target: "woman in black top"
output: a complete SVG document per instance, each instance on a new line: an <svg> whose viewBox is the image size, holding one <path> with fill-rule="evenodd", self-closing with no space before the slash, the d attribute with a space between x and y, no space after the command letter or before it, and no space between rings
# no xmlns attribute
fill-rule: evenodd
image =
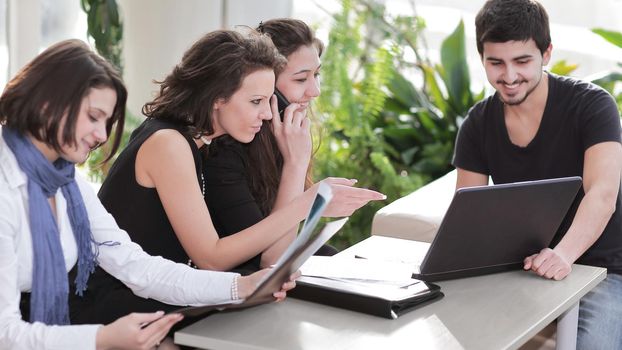
<svg viewBox="0 0 622 350"><path fill-rule="evenodd" d="M310 161L312 149L308 115L311 102L320 94L319 77L323 44L303 21L292 19L273 19L259 25L257 30L270 36L280 53L287 58L287 65L277 76L276 87L291 104L281 114L282 121L275 116L270 122L264 122L261 130L252 142L245 144L226 136L214 140L204 161L203 171L206 184L206 199L214 225L220 236L224 237L249 227L260 221L271 213L287 206L289 202L312 185ZM296 235L296 225L289 227L288 233L267 249L238 266L235 270L242 272L255 271L274 262ZM331 256L336 250L329 246L325 246L317 253ZM354 210L372 199L382 199L367 196L361 198ZM346 185L352 185L356 181L350 180Z"/></svg>
<svg viewBox="0 0 622 350"><path fill-rule="evenodd" d="M143 107L143 113L150 118L136 131L128 147L115 163L100 191L102 202L134 240L148 251L203 269L228 270L269 248L305 217L317 188L311 188L292 199L286 207L273 213L255 225L236 234L220 239L214 228L203 195L204 187L196 152L217 137L228 134L237 141L247 143L252 141L264 121L271 119L276 109L276 100L272 96L275 80L274 70L280 70L285 61L265 34L253 33L247 36L230 31L215 31L204 36L185 53L181 61L161 84L160 95ZM337 189L327 211L336 216L348 214L353 203L345 196L352 193L367 195L374 192L349 187L347 191ZM157 235L145 230L146 224L159 229ZM332 183L349 183L344 179L335 179Z"/></svg>
<svg viewBox="0 0 622 350"><path fill-rule="evenodd" d="M247 36L231 31L221 30L206 34L184 54L182 61L162 83L159 96L143 108L148 118L134 131L128 144L113 165L99 192L101 201L122 228L146 251L179 263L206 267L211 257L199 249L209 250L205 245L222 246L213 230L202 192L203 185L199 150L214 137L229 132L241 139L252 140L256 131L254 126L271 117L269 99L273 91L274 71L285 62L267 36L252 34ZM106 323L127 312L169 310L175 307L152 300L135 296L131 290L101 269L97 269L90 280L84 298L70 297L72 323ZM247 297L267 270L263 270L247 277L233 276L230 280L231 299L235 300ZM284 212L272 220L293 224L302 217L314 195L311 190L306 196L301 196L289 212ZM284 291L294 286L291 281L275 294L276 299L285 297ZM208 288L218 290L221 286L215 279ZM226 241L224 249L236 250ZM185 236L177 236L178 230L184 232ZM168 280L172 282L176 276L169 276ZM141 278L151 279L148 275Z"/></svg>

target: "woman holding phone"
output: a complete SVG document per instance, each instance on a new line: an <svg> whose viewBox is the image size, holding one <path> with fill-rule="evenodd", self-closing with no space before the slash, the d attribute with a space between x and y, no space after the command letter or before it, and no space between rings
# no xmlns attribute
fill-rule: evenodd
<svg viewBox="0 0 622 350"><path fill-rule="evenodd" d="M220 238L214 226L208 209L212 202L203 200L206 189L199 150L206 148L214 138L227 135L241 143L251 142L265 121L277 114L276 99L272 97L275 83L275 71L280 71L285 63L268 36L253 31L245 35L234 31L222 30L209 33L197 41L183 56L181 61L160 84L160 94L142 110L148 118L133 133L128 145L113 165L99 192L100 199L122 228L149 253L203 269L228 270L268 249L306 216L316 192L317 186L298 193L287 205L249 227L224 238ZM333 187L348 187L344 190L337 189L326 211L330 216L345 216L364 203L351 201L344 193L363 193L374 198L383 196L377 192L351 187L349 181L344 179L333 179L326 181ZM232 192L222 196L236 196Z"/></svg>
<svg viewBox="0 0 622 350"><path fill-rule="evenodd" d="M147 349L159 345L172 326L182 319L182 315L157 312L122 315L105 326L101 324L69 325L76 310L68 302L68 297L80 299L90 292L91 273L97 265L141 297L156 300L172 309L177 305L205 305L225 303L249 296L266 271L245 277L232 273L201 271L157 257L148 255L121 230L102 205L88 183L75 173L75 164L85 162L91 150L106 142L112 128L120 136L123 126L127 92L117 71L80 40L67 40L51 46L29 63L7 84L0 99L0 349ZM92 300L101 308L112 307L103 300ZM112 154L119 145L119 139L112 141ZM279 300L284 297L283 290L274 294ZM284 289L293 288L293 282L284 284Z"/></svg>
<svg viewBox="0 0 622 350"><path fill-rule="evenodd" d="M203 172L206 182L206 199L214 225L222 238L253 225L272 213L288 206L291 201L313 185L310 175L312 147L309 116L311 103L320 93L320 57L324 48L322 43L305 23L299 20L286 18L265 21L256 30L269 36L281 54L287 58L287 65L277 73L275 95L283 97L278 109L281 113L281 118L274 118L264 122L260 131L252 142L246 144L229 137L222 137L211 143L204 165ZM242 273L255 271L274 262L295 237L297 225L291 225L286 234L267 248L235 268ZM332 189L346 198L352 211L372 200L385 199L377 193L367 191L348 191L357 180L343 180ZM318 253L328 255L332 253L327 245ZM282 108L288 103L288 108Z"/></svg>

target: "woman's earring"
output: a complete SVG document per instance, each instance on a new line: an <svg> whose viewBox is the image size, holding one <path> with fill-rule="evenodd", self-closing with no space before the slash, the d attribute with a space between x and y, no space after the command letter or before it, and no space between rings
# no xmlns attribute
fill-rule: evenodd
<svg viewBox="0 0 622 350"><path fill-rule="evenodd" d="M198 138L206 145L210 145L212 140L208 139L207 139L205 135L202 135Z"/></svg>

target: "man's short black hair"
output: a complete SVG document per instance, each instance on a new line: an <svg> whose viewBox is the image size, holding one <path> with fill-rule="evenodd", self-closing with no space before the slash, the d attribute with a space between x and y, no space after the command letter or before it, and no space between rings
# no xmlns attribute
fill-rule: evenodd
<svg viewBox="0 0 622 350"><path fill-rule="evenodd" d="M483 46L485 42L500 43L510 41L527 41L532 38L543 55L551 42L548 15L542 5L536 1L532 0L488 0L478 13L475 20L476 30L476 37L478 52L483 56Z"/></svg>

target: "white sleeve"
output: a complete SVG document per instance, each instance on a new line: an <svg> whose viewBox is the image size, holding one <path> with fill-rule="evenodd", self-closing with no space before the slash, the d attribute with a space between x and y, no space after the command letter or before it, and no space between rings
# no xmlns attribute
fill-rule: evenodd
<svg viewBox="0 0 622 350"><path fill-rule="evenodd" d="M18 254L15 241L17 236L25 232L20 226L20 216L15 207L15 202L20 200L20 196L16 189L4 187L0 189L0 349L47 349L51 350L72 349L95 349L97 331L100 325L60 326L48 326L39 322L29 323L22 320L19 307L20 297L20 291L18 287Z"/></svg>
<svg viewBox="0 0 622 350"><path fill-rule="evenodd" d="M85 203L95 241L99 243L110 242L119 242L115 245L99 245L99 251L98 262L102 268L131 288L136 295L146 298L151 298L166 303L176 305L190 305L195 306L226 303L231 301L231 287L233 280L238 274L234 273L199 270L158 257L149 256L138 244L131 241L127 233L119 228L114 219L105 209L89 184L77 175L76 177Z"/></svg>

